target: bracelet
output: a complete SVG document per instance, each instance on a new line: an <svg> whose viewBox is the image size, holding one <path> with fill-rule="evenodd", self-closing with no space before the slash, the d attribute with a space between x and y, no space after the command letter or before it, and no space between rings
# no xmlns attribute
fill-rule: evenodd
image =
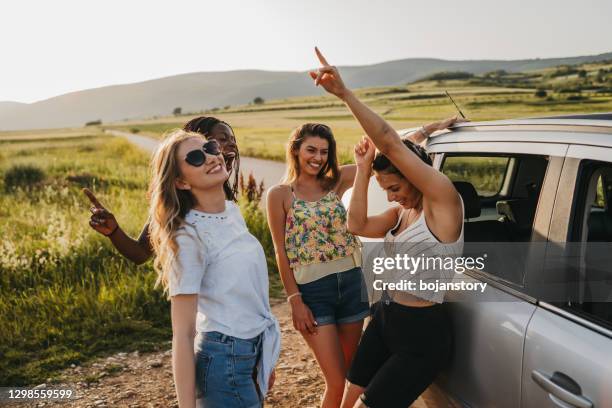
<svg viewBox="0 0 612 408"><path fill-rule="evenodd" d="M291 298L295 297L296 296L301 296L303 295L299 292L297 292L292 294L287 297L287 302L290 303Z"/></svg>
<svg viewBox="0 0 612 408"><path fill-rule="evenodd" d="M421 126L419 129L419 130L426 139L430 136L430 133L427 132L424 126Z"/></svg>
<svg viewBox="0 0 612 408"><path fill-rule="evenodd" d="M118 230L119 226L118 224L109 234L102 234L109 238Z"/></svg>

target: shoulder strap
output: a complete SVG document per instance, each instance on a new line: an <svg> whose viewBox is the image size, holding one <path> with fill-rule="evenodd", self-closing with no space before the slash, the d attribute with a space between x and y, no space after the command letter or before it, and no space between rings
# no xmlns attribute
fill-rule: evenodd
<svg viewBox="0 0 612 408"><path fill-rule="evenodd" d="M395 225L392 229L392 231L395 231L400 225L402 221L403 216L405 211L405 208L403 208L399 211L397 223Z"/></svg>
<svg viewBox="0 0 612 408"><path fill-rule="evenodd" d="M292 184L289 184L290 189L291 191L292 197L294 201L297 200L294 190L294 188Z"/></svg>
<svg viewBox="0 0 612 408"><path fill-rule="evenodd" d="M405 209L403 208L399 211L398 218L398 219L394 227L389 230L389 231L392 235L396 232L400 225L404 214Z"/></svg>

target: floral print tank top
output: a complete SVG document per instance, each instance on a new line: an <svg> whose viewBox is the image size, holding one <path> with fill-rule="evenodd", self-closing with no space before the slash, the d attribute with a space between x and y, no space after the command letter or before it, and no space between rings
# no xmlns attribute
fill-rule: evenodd
<svg viewBox="0 0 612 408"><path fill-rule="evenodd" d="M352 255L359 246L359 242L356 237L346 230L347 214L341 201L334 191L331 191L319 200L312 202L296 198L292 187L293 201L286 218L285 231L285 247L290 266L306 265L331 261Z"/></svg>

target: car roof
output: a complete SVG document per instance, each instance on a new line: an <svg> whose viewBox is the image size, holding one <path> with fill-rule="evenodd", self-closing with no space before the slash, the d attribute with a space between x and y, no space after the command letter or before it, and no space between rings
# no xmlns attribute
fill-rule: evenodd
<svg viewBox="0 0 612 408"><path fill-rule="evenodd" d="M612 113L599 113L595 114L583 114L502 120L461 123L445 131L438 132L428 139L428 146L444 143L483 142L528 142L573 144L612 147ZM400 131L402 135L408 133L411 129Z"/></svg>

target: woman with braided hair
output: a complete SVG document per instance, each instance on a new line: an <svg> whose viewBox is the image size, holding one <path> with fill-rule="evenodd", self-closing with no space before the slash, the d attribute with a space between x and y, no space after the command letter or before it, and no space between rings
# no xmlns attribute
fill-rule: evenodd
<svg viewBox="0 0 612 408"><path fill-rule="evenodd" d="M89 224L95 230L108 237L117 250L124 256L137 264L141 264L147 261L153 255L152 246L150 242L149 221L145 224L138 239L134 239L126 234L120 227L114 215L101 204L90 190L84 189L85 193L93 204L91 208L92 215ZM226 167L230 177L222 186L227 200L235 202L237 197L240 158L233 129L229 124L215 117L200 116L190 120L182 127L185 131L198 133L204 136L209 140L215 140L219 143Z"/></svg>

